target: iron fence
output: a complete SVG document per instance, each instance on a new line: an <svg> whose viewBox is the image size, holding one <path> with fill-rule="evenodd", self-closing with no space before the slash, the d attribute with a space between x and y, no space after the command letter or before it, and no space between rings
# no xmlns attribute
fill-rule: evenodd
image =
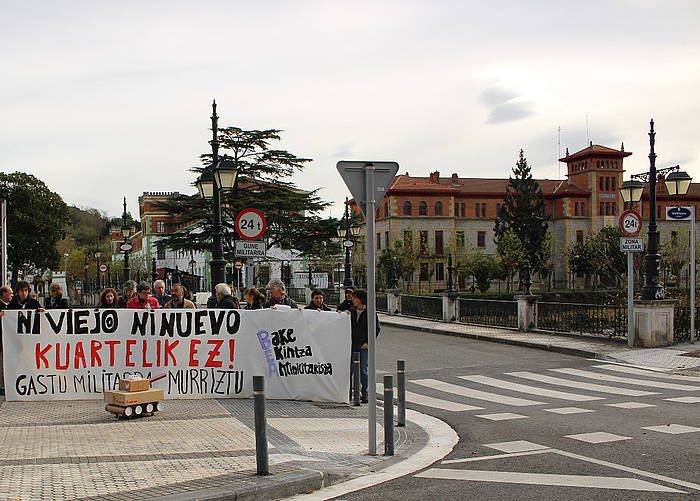
<svg viewBox="0 0 700 501"><path fill-rule="evenodd" d="M388 312L388 310L387 293L377 292L376 295L376 307L377 311L382 312Z"/></svg>
<svg viewBox="0 0 700 501"><path fill-rule="evenodd" d="M305 305L307 303L306 296L306 288L297 288L287 287L286 290L287 295L296 302L301 305Z"/></svg>
<svg viewBox="0 0 700 501"><path fill-rule="evenodd" d="M600 335L611 337L627 337L627 308L623 305L603 305L548 302L538 302L538 329L559 332Z"/></svg>
<svg viewBox="0 0 700 501"><path fill-rule="evenodd" d="M328 305L332 305L337 306L340 302L340 292L336 289L323 289L324 297L324 302Z"/></svg>
<svg viewBox="0 0 700 501"><path fill-rule="evenodd" d="M401 295L401 314L406 315L442 320L442 297L405 295Z"/></svg>
<svg viewBox="0 0 700 501"><path fill-rule="evenodd" d="M686 342L690 341L690 306L676 306L674 309L674 331L673 340L674 344ZM696 307L695 317L696 319L695 339L698 339L698 324L700 320L700 308Z"/></svg>
<svg viewBox="0 0 700 501"><path fill-rule="evenodd" d="M518 328L517 305L517 301L493 300L467 299L458 299L459 313L459 322L473 324L494 326Z"/></svg>

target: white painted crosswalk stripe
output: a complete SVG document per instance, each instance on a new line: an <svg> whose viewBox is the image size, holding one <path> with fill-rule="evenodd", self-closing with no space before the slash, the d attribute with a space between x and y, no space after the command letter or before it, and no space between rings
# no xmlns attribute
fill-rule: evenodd
<svg viewBox="0 0 700 501"><path fill-rule="evenodd" d="M458 378L482 384L512 391L525 393L538 396L573 401L586 401L601 400L605 398L599 397L559 391L511 382L490 377L478 375L473 375L469 376L460 376Z"/></svg>
<svg viewBox="0 0 700 501"><path fill-rule="evenodd" d="M586 390L603 393L630 396L646 396L659 394L654 392L621 388L613 386L589 383L543 375L530 372L510 372L506 375L514 376L530 380L548 384Z"/></svg>
<svg viewBox="0 0 700 501"><path fill-rule="evenodd" d="M544 405L544 402L536 401L481 391L429 378L427 379L410 380L410 382L416 384L436 390L461 396L475 399L498 403L506 405L519 406Z"/></svg>
<svg viewBox="0 0 700 501"><path fill-rule="evenodd" d="M674 434L672 435L688 433L700 432L700 428L689 426L677 424L670 424L666 425L652 426L646 427L642 427L642 429L668 434Z"/></svg>
<svg viewBox="0 0 700 501"><path fill-rule="evenodd" d="M484 408L436 398L407 391L405 392L406 402L413 403L433 408L455 412L478 410L482 410ZM377 383L377 395L383 395L383 385ZM395 388L394 394L396 398L397 393Z"/></svg>
<svg viewBox="0 0 700 501"><path fill-rule="evenodd" d="M643 403L639 402L619 402L621 403L605 404L604 405L611 407L629 409L637 409L641 408L656 407L652 404Z"/></svg>
<svg viewBox="0 0 700 501"><path fill-rule="evenodd" d="M673 402L686 403L700 403L700 397L695 397L690 396L686 397L680 397L663 399L665 400Z"/></svg>
<svg viewBox="0 0 700 501"><path fill-rule="evenodd" d="M594 410L574 407L564 407L560 408L545 409L545 412L549 412L563 415L572 414L587 413L594 412Z"/></svg>
<svg viewBox="0 0 700 501"><path fill-rule="evenodd" d="M606 432L593 432L589 433L580 434L572 435L568 435L565 437L589 443L595 444L613 442L628 440L632 439L632 437L617 435Z"/></svg>
<svg viewBox="0 0 700 501"><path fill-rule="evenodd" d="M511 413L497 413L495 414L490 414L476 415L478 417L494 421L499 421L517 419L524 419L529 417L523 415Z"/></svg>
<svg viewBox="0 0 700 501"><path fill-rule="evenodd" d="M668 389L684 391L695 391L700 390L700 386L693 386L674 383L660 382L656 381L622 377L571 368L560 368L556 369L548 369L551 371L579 377L610 382L615 382L632 385L649 387L653 388Z"/></svg>
<svg viewBox="0 0 700 501"><path fill-rule="evenodd" d="M595 368L630 374L646 376L654 378L678 381L682 381L693 384L698 383L700 384L700 377L678 375L661 373L654 371L646 370L633 367L610 364L594 365L593 367Z"/></svg>

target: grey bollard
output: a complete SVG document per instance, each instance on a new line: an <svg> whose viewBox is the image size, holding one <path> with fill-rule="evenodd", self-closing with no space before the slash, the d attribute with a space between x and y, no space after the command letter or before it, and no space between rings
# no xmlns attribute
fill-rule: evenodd
<svg viewBox="0 0 700 501"><path fill-rule="evenodd" d="M405 389L405 360L397 360L397 405L398 409L397 424L398 427L404 427L406 418Z"/></svg>
<svg viewBox="0 0 700 501"><path fill-rule="evenodd" d="M352 378L353 396L354 406L360 406L360 352L353 352L352 357Z"/></svg>
<svg viewBox="0 0 700 501"><path fill-rule="evenodd" d="M266 434L265 386L265 380L264 376L253 376L254 410L255 429L256 453L257 475L269 475L268 446Z"/></svg>
<svg viewBox="0 0 700 501"><path fill-rule="evenodd" d="M385 455L392 456L394 455L394 432L393 399L393 375L384 375L384 435Z"/></svg>

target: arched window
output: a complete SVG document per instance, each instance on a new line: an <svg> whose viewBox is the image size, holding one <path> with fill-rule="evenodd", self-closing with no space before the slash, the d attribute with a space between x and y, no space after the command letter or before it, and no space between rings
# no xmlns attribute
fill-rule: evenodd
<svg viewBox="0 0 700 501"><path fill-rule="evenodd" d="M410 201L405 201L403 207L403 214L408 216L412 215L412 205Z"/></svg>
<svg viewBox="0 0 700 501"><path fill-rule="evenodd" d="M439 201L438 200L435 204L435 215L438 216L442 216L443 214L443 206L441 202Z"/></svg>
<svg viewBox="0 0 700 501"><path fill-rule="evenodd" d="M427 204L425 201L421 201L419 205L419 215L424 216L428 215L427 214Z"/></svg>

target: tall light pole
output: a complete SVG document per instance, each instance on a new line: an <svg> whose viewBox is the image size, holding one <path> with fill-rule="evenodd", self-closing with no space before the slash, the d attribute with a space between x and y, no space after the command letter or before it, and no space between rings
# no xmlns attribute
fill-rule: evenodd
<svg viewBox="0 0 700 501"><path fill-rule="evenodd" d="M353 238L358 236L361 231L359 227L350 225L349 209L348 198L346 197L345 203L344 224L338 227L337 231L339 238L343 238L343 244L345 251L344 274L343 287L349 287L353 286L353 281L351 275L350 250L354 245Z"/></svg>
<svg viewBox="0 0 700 501"><path fill-rule="evenodd" d="M121 247L124 253L124 257L123 282L130 280L129 253L131 246L129 240L130 232L131 228L127 223L127 210L126 197L124 197L123 205L122 226L121 230L124 241Z"/></svg>
<svg viewBox="0 0 700 501"><path fill-rule="evenodd" d="M212 139L210 143L212 150L212 163L206 167L195 183L201 197L207 200L211 199L213 216L212 260L210 262L212 295L208 301L207 307L211 307L216 302L215 295L215 285L226 282L225 268L226 262L223 256L222 227L221 216L221 190L230 190L234 188L237 175L236 165L226 156L219 160L218 151L219 146L218 135L218 117L216 113L216 104L215 99L212 104Z"/></svg>

